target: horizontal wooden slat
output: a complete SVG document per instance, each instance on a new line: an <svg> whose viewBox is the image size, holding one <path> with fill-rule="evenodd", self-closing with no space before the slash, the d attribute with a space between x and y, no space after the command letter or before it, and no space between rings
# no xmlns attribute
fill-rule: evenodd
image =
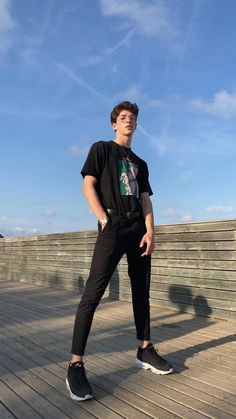
<svg viewBox="0 0 236 419"><path fill-rule="evenodd" d="M186 223L170 224L166 225L166 224L156 226L155 228L156 232L160 234L163 233L177 233L201 231L211 231L232 230L236 231L236 219L231 219L233 220L213 221L207 221L191 223Z"/></svg>

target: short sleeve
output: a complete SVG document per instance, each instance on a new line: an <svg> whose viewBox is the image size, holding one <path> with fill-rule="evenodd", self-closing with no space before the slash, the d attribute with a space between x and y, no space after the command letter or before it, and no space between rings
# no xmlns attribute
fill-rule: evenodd
<svg viewBox="0 0 236 419"><path fill-rule="evenodd" d="M88 154L87 158L81 171L81 174L84 178L87 174L93 176L97 179L99 179L104 165L104 151L102 145L101 147L101 142L97 142L92 145Z"/></svg>
<svg viewBox="0 0 236 419"><path fill-rule="evenodd" d="M149 195L153 195L153 192L150 185L149 180L149 173L147 164L144 162L142 162L141 169L138 176L139 190L140 194L148 191Z"/></svg>

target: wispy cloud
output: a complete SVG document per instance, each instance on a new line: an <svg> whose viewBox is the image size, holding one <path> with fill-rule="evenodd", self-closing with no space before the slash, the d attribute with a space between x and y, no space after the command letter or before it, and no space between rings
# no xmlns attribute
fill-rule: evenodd
<svg viewBox="0 0 236 419"><path fill-rule="evenodd" d="M128 42L132 37L134 34L136 30L136 28L132 28L132 29L128 31L126 35L115 45L112 47L108 48L104 50L104 55L109 55L113 53L123 46L128 44Z"/></svg>
<svg viewBox="0 0 236 419"><path fill-rule="evenodd" d="M37 227L29 228L17 226L15 227L11 227L2 229L1 232L2 233L4 237L8 237L23 236L29 236L41 234Z"/></svg>
<svg viewBox="0 0 236 419"><path fill-rule="evenodd" d="M91 55L87 57L83 57L80 64L83 66L92 66L101 62L107 57L108 57L125 45L128 45L130 40L134 34L136 29L137 28L131 28L133 29L129 30L121 40L113 46L105 49L98 54Z"/></svg>
<svg viewBox="0 0 236 419"><path fill-rule="evenodd" d="M230 206L214 205L212 205L206 208L205 209L206 212L209 213L228 213L233 211L233 208Z"/></svg>
<svg viewBox="0 0 236 419"><path fill-rule="evenodd" d="M183 36L182 43L181 41L181 46L179 46L179 57L177 69L177 72L180 77L182 77L183 65L184 59L187 52L194 44L194 39L196 35L196 30L198 27L199 22L199 18L203 10L203 6L204 0L192 0L191 5L191 9L190 16L187 22L186 23L185 30Z"/></svg>
<svg viewBox="0 0 236 419"><path fill-rule="evenodd" d="M33 28L33 34L29 34L24 37L24 45L22 49L21 49L19 53L24 62L33 67L36 63L38 54L42 48L48 32L50 29L52 12L53 4L53 0L48 0L46 3L46 7L44 11L44 16L43 20L39 23L39 22L32 19L28 20Z"/></svg>
<svg viewBox="0 0 236 419"><path fill-rule="evenodd" d="M165 102L161 100L156 99L152 99L148 101L147 105L151 108L165 108L167 106Z"/></svg>
<svg viewBox="0 0 236 419"><path fill-rule="evenodd" d="M119 92L115 95L113 97L113 101L125 100L126 99L130 101L140 101L145 102L145 107L155 108L158 109L167 108L167 103L162 100L158 99L152 99L147 93L147 92L142 89L142 83L134 83L127 87L126 89Z"/></svg>
<svg viewBox="0 0 236 419"><path fill-rule="evenodd" d="M189 222L193 221L193 215L189 213L181 212L173 208L168 208L165 210L159 212L158 217L165 218L170 218L174 223L174 221L179 222L183 221L184 222Z"/></svg>
<svg viewBox="0 0 236 419"><path fill-rule="evenodd" d="M228 119L236 117L236 93L229 93L225 90L216 93L211 101L205 101L201 99L196 99L192 100L189 104L190 107L199 111L218 116L222 118Z"/></svg>
<svg viewBox="0 0 236 419"><path fill-rule="evenodd" d="M75 157L83 157L87 155L89 148L88 146L82 147L80 147L76 145L71 145L69 148L69 154Z"/></svg>
<svg viewBox="0 0 236 419"><path fill-rule="evenodd" d="M55 218L57 215L57 211L55 209L49 208L47 209L43 212L43 215L48 218Z"/></svg>
<svg viewBox="0 0 236 419"><path fill-rule="evenodd" d="M133 84L132 84L126 89L119 92L115 95L113 96L113 100L114 102L122 100L128 100L132 102L133 101L139 101L147 98L147 94L146 93L142 91L141 87L136 83L135 83Z"/></svg>
<svg viewBox="0 0 236 419"><path fill-rule="evenodd" d="M136 26L138 32L144 35L158 38L165 41L170 44L178 38L179 34L176 23L176 17L173 10L166 5L164 1L160 0L156 0L155 2L149 2L149 4L141 0L100 0L103 16L117 16L129 23Z"/></svg>
<svg viewBox="0 0 236 419"><path fill-rule="evenodd" d="M0 0L0 51L4 52L5 51L10 47L11 43L11 37L12 31L15 25L15 23L11 14L11 0Z"/></svg>
<svg viewBox="0 0 236 419"><path fill-rule="evenodd" d="M168 148L166 141L166 140L163 136L159 136L149 133L144 127L139 124L138 125L138 129L145 137L149 139L150 143L151 146L155 148L160 155L162 155L166 153Z"/></svg>
<svg viewBox="0 0 236 419"><path fill-rule="evenodd" d="M106 102L110 103L111 102L109 98L105 95L97 90L92 86L87 83L84 79L77 74L75 74L74 70L66 65L57 62L53 62L55 66L69 78L79 85L84 89L97 96L101 98Z"/></svg>
<svg viewBox="0 0 236 419"><path fill-rule="evenodd" d="M172 208L167 208L167 209L160 212L159 215L159 216L166 217L174 217L178 215L176 214L179 214L176 209Z"/></svg>

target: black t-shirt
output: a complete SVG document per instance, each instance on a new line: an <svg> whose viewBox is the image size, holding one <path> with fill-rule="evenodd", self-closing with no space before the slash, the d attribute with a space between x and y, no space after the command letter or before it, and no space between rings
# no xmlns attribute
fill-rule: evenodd
<svg viewBox="0 0 236 419"><path fill-rule="evenodd" d="M148 167L145 161L139 158L131 149L120 145L113 141L100 141L93 144L90 150L84 165L81 171L82 176L91 175L97 179L96 190L103 207L113 209L119 212L137 211L140 210L140 195L144 192L148 192L150 196L153 193L148 180Z"/></svg>

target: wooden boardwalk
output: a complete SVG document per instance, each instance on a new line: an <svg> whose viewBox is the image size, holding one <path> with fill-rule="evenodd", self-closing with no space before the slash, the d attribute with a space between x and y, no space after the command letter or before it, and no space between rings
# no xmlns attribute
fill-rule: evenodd
<svg viewBox="0 0 236 419"><path fill-rule="evenodd" d="M195 419L212 418L223 419L236 417L236 361L235 352L236 322L205 318L158 308L152 308L152 342L158 345L161 354L173 363L176 372L167 376L159 376L147 371L137 369L134 365L137 344L135 337L131 304L127 302L115 301L104 299L97 310L88 343L85 364L89 379L94 391L95 399L81 403L71 400L65 387L65 379L70 350L73 323L79 296L72 292L32 285L20 282L12 282L0 281L0 306L1 328L0 361L0 418L15 418L24 419L43 418L51 419L70 418L94 418L107 419L125 418L132 419L155 418L171 419L176 418L191 418Z"/></svg>

